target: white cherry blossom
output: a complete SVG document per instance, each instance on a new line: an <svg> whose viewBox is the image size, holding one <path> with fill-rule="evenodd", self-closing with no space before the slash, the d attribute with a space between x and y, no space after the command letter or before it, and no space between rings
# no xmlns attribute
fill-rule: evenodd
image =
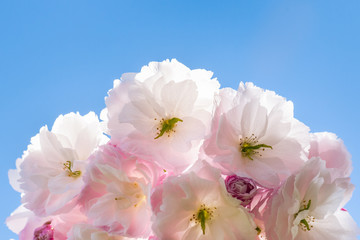
<svg viewBox="0 0 360 240"><path fill-rule="evenodd" d="M346 202L350 199L354 187L350 182L350 178L338 178L332 181L330 172L326 167L326 162L315 156L302 168L300 172L289 177L284 184L270 202L268 208L265 213L265 219L266 237L270 240L326 240L330 239L347 240L356 240L359 233L359 229L349 213L343 209Z"/></svg>
<svg viewBox="0 0 360 240"><path fill-rule="evenodd" d="M202 140L208 131L213 108L214 96L218 91L220 85L216 79L211 79L213 73L203 70L191 70L174 59L161 62L153 62L143 68L139 74L124 74L121 81L115 80L113 89L109 91L109 95L106 99L107 108L103 111L102 116L107 123L108 131L112 138L112 142L131 152L146 156L157 156L156 161L160 163L163 168L179 171L183 170L196 160L200 144Z"/></svg>
<svg viewBox="0 0 360 240"><path fill-rule="evenodd" d="M195 240L199 239L204 240L231 240L240 239L245 240L255 239L257 233L255 224L247 209L241 206L241 202L228 194L225 187L224 180L221 176L219 171L210 167L205 165L200 171L187 173L176 177L169 177L164 183L162 187L162 199L157 201L153 201L153 208L158 209L154 217L153 229L156 235L161 239L174 240L178 239L187 240Z"/></svg>
<svg viewBox="0 0 360 240"><path fill-rule="evenodd" d="M37 135L31 139L31 143L21 159L17 161L17 170L9 172L10 181L12 185L22 192L22 201L25 207L33 211L40 216L46 216L69 211L76 203L79 194L83 185L83 176L88 157L99 145L104 143L108 140L103 134L97 116L92 112L82 117L79 113L72 113L65 115L60 115L56 120L50 132L46 126L42 127Z"/></svg>
<svg viewBox="0 0 360 240"><path fill-rule="evenodd" d="M241 83L237 92L232 89L222 89L220 93L219 104L216 110L212 126L211 134L204 144L205 153L214 158L215 163L222 167L227 174L234 173L241 176L252 178L259 183L268 187L276 187L283 180L301 167L307 159L307 151L309 147L310 136L308 127L293 117L293 104L289 101L271 91L266 91L253 85L252 83Z"/></svg>

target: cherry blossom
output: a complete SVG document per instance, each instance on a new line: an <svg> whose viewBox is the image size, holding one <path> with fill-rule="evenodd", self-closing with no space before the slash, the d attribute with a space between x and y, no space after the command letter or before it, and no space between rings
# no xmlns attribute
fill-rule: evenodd
<svg viewBox="0 0 360 240"><path fill-rule="evenodd" d="M16 160L16 169L9 170L8 175L11 186L21 194L22 205L16 209L6 221L7 227L20 236L19 240L83 240L308 240L355 240L360 233L360 229L344 207L351 197L354 187L349 181L352 168L351 157L342 140L330 132L310 133L308 127L294 117L293 103L271 91L262 89L251 83L240 83L238 89L222 88L212 72L201 69L192 70L173 58L160 62L151 62L137 73L126 73L116 80L105 101L106 106L100 113L101 123L93 111L83 116L76 112L58 116L50 131L46 125L33 137L22 157Z"/></svg>
<svg viewBox="0 0 360 240"><path fill-rule="evenodd" d="M65 115L60 115L56 120L50 132L46 126L42 127L37 135L31 139L31 143L21 159L17 161L17 169L9 172L10 181L15 188L22 192L22 201L25 207L30 209L40 216L46 216L69 211L76 203L77 197L81 190L84 183L82 177L84 173L87 159L94 150L101 144L106 142L108 138L103 135L97 116L92 112L82 117L79 113L72 113Z"/></svg>
<svg viewBox="0 0 360 240"><path fill-rule="evenodd" d="M65 240L67 239L66 235L73 225L82 222L87 221L87 217L83 214L79 207L73 208L71 212L53 216L41 217L37 216L31 211L24 207L24 205L21 205L7 218L6 223L10 230L19 235L19 240L27 240L31 239L38 240L48 240L52 239L61 240Z"/></svg>
<svg viewBox="0 0 360 240"><path fill-rule="evenodd" d="M311 146L309 152L309 158L315 157L319 157L326 161L326 166L331 173L333 179L340 177L349 177L351 173L352 169L351 156L347 150L342 140L338 138L335 134L327 132L322 132L316 133L311 134Z"/></svg>
<svg viewBox="0 0 360 240"><path fill-rule="evenodd" d="M163 185L162 196L162 201L158 202L160 211L156 213L153 225L153 229L156 235L161 239L189 239L193 240L200 239L255 239L257 231L256 226L247 210L240 205L240 201L232 197L227 193L223 179L218 170L205 165L200 172L191 172L175 177L168 177Z"/></svg>
<svg viewBox="0 0 360 240"><path fill-rule="evenodd" d="M315 156L302 168L300 172L289 177L276 195L271 200L265 213L265 219L266 237L270 240L301 240L308 239L312 240L333 239L346 240L355 239L360 230L348 212L342 210L346 202L350 199L354 187L350 182L350 178L338 178L332 181L330 173L326 166L326 162Z"/></svg>
<svg viewBox="0 0 360 240"><path fill-rule="evenodd" d="M271 91L266 91L253 85L252 83L241 83L237 91L228 88L222 89L220 93L219 104L216 110L212 126L211 134L205 142L204 147L205 153L214 158L214 162L221 166L226 174L234 174L251 178L263 185L269 187L276 187L292 173L300 169L307 159L310 137L309 130L305 125L293 117L293 104L289 101Z"/></svg>
<svg viewBox="0 0 360 240"><path fill-rule="evenodd" d="M151 232L151 215L150 198L151 188L157 184L164 171L150 161L144 161L123 151L119 148L111 144L107 144L102 147L90 158L91 162L85 179L86 185L81 195L80 203L85 206L86 211L89 218L93 219L93 225L97 227L101 227L110 233L135 237L148 237Z"/></svg>
<svg viewBox="0 0 360 240"><path fill-rule="evenodd" d="M127 151L146 156L157 156L155 160L165 169L175 171L182 171L196 160L201 141L208 132L213 108L214 96L218 92L219 84L216 79L211 79L213 73L203 70L191 70L174 59L161 62L153 62L143 68L139 74L124 74L121 80L114 81L114 88L109 91L109 95L106 99L107 108L102 112L102 118L107 122L108 132L115 144L119 144Z"/></svg>

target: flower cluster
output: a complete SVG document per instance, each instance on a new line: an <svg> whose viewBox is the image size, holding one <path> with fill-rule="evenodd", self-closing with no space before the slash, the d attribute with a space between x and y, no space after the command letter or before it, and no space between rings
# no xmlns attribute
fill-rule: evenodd
<svg viewBox="0 0 360 240"><path fill-rule="evenodd" d="M20 193L22 203L7 219L7 226L19 236L20 240L82 239L97 240L143 239L154 240L292 240L357 239L359 228L348 212L343 207L351 197L354 187L350 182L351 158L342 141L330 132L311 133L308 127L293 116L293 103L271 91L264 90L251 83L240 83L239 89L221 88L216 78L212 78L212 72L204 70L192 70L175 60L160 62L152 62L138 73L127 73L117 80L105 99L106 107L101 113L100 119L92 112L84 116L74 113L58 116L50 132L46 125L32 139L28 148L16 163L16 169L9 171L10 184Z"/></svg>

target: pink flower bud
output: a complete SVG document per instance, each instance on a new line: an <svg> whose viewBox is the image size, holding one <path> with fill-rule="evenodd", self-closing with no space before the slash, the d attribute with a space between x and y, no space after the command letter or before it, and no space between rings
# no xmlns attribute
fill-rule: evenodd
<svg viewBox="0 0 360 240"><path fill-rule="evenodd" d="M225 182L226 188L229 193L235 198L242 201L241 205L246 206L250 204L253 198L256 194L257 192L257 188L255 183L252 179L238 176L236 175L231 175L226 177Z"/></svg>
<svg viewBox="0 0 360 240"><path fill-rule="evenodd" d="M47 221L49 222L45 222L41 227L36 228L34 232L34 236L33 240L54 240L54 230L52 226L51 225L51 221Z"/></svg>

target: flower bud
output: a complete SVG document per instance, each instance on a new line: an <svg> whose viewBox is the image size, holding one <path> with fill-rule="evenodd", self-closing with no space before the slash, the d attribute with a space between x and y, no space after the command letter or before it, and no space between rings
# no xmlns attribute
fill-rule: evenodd
<svg viewBox="0 0 360 240"><path fill-rule="evenodd" d="M226 188L229 193L235 198L241 201L242 201L241 206L246 206L250 204L253 198L256 194L257 192L257 188L255 183L252 179L235 175L230 175L226 177L225 182Z"/></svg>
<svg viewBox="0 0 360 240"><path fill-rule="evenodd" d="M34 236L33 240L54 240L54 230L52 226L51 225L51 221L49 221L45 223L40 227L36 228L34 231Z"/></svg>

